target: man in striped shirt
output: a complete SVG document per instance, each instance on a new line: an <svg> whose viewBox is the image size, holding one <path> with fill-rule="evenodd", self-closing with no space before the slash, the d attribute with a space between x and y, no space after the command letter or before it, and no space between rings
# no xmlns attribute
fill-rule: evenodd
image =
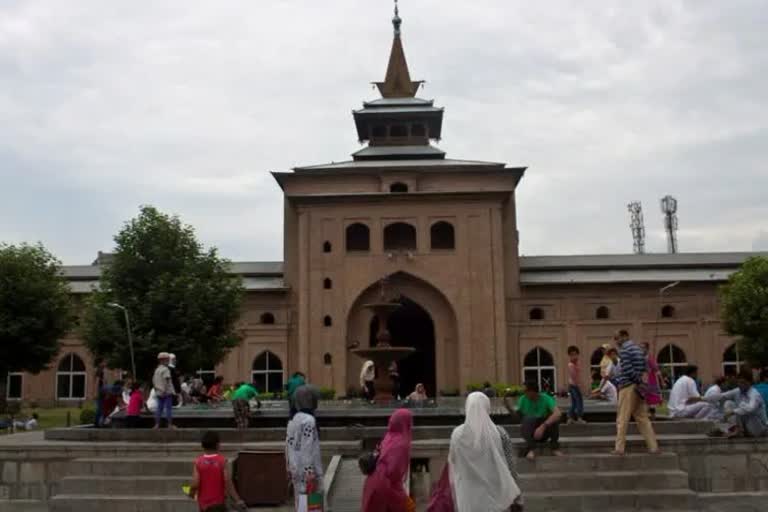
<svg viewBox="0 0 768 512"><path fill-rule="evenodd" d="M647 364L645 355L642 349L631 340L629 334L626 330L619 330L616 335L616 341L619 348L620 367L616 378L619 391L617 414L617 434L615 444L614 454L623 455L625 451L627 429L629 425L630 418L634 417L639 430L645 441L650 453L659 453L656 437L649 416L645 398L642 393L647 381Z"/></svg>

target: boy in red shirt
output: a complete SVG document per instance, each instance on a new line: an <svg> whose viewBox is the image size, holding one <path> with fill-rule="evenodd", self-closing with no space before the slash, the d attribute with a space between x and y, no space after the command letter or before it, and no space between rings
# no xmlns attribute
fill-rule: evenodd
<svg viewBox="0 0 768 512"><path fill-rule="evenodd" d="M226 458L219 454L220 439L218 433L211 431L206 431L202 439L202 447L205 452L194 461L193 478L190 488L189 494L191 498L196 498L201 512L227 512L226 497L227 493L236 501L238 509L245 510L245 506L234 487L228 471Z"/></svg>

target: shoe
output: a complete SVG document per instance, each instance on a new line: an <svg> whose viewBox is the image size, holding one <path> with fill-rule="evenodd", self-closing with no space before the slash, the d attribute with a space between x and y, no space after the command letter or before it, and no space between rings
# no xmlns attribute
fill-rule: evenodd
<svg viewBox="0 0 768 512"><path fill-rule="evenodd" d="M563 452L561 450L557 449L552 451L553 456L560 457L564 456Z"/></svg>
<svg viewBox="0 0 768 512"><path fill-rule="evenodd" d="M532 450L527 453L525 458L529 460L530 461L534 461L535 459L535 452Z"/></svg>
<svg viewBox="0 0 768 512"><path fill-rule="evenodd" d="M578 418L580 419L576 420L576 423L581 424L587 424L587 421L582 418Z"/></svg>
<svg viewBox="0 0 768 512"><path fill-rule="evenodd" d="M568 418L566 422L566 425L571 425L577 423L572 418Z"/></svg>

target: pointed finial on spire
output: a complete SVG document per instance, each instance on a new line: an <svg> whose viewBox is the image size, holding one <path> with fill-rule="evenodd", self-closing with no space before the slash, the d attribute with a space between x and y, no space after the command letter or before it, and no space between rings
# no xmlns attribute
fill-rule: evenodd
<svg viewBox="0 0 768 512"><path fill-rule="evenodd" d="M395 7L394 8L394 16L392 21L394 28L394 36L399 37L401 33L400 27L402 23L402 19L399 16L398 0L394 0Z"/></svg>

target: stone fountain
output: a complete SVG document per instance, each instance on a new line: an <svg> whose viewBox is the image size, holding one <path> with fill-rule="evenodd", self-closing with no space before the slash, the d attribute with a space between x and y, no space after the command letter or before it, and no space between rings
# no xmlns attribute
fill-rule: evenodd
<svg viewBox="0 0 768 512"><path fill-rule="evenodd" d="M376 345L370 348L358 349L351 351L356 355L364 360L373 360L376 370L376 376L374 381L375 391L374 400L379 403L390 402L393 398L392 394L394 386L392 381L389 377L389 368L392 363L406 358L416 350L412 347L391 347L391 337L388 327L388 320L390 315L402 305L397 302L387 301L385 289L386 283L386 276L380 280L380 297L378 302L363 305L364 308L371 310L378 319L378 331L375 338Z"/></svg>

